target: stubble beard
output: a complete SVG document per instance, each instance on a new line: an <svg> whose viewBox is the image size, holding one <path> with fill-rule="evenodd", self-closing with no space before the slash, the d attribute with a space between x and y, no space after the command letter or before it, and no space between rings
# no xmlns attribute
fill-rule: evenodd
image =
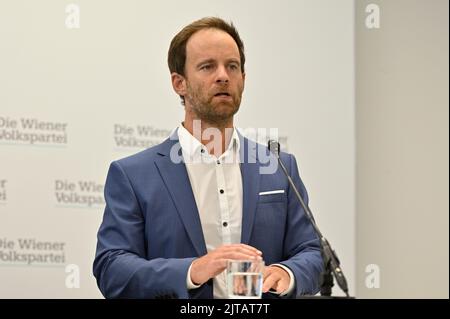
<svg viewBox="0 0 450 319"><path fill-rule="evenodd" d="M214 101L214 96L206 95L202 95L199 89L196 89L187 84L187 94L185 98L189 103L190 106L197 119L219 128L223 128L229 125L233 117L238 111L240 106L243 89L236 95L232 94L232 101Z"/></svg>

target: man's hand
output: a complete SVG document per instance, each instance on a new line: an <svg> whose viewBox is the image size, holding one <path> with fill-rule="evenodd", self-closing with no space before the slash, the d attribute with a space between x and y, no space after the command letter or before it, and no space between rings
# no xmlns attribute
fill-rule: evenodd
<svg viewBox="0 0 450 319"><path fill-rule="evenodd" d="M263 287L263 292L266 293L271 289L276 291L276 293L280 294L286 291L289 287L290 281L290 277L287 271L280 267L275 265L266 267L264 272Z"/></svg>
<svg viewBox="0 0 450 319"><path fill-rule="evenodd" d="M197 285L200 285L224 271L227 265L227 260L242 260L240 259L249 260L247 259L261 260L262 252L251 246L243 244L233 244L229 245L224 245L193 261L190 274L192 282Z"/></svg>

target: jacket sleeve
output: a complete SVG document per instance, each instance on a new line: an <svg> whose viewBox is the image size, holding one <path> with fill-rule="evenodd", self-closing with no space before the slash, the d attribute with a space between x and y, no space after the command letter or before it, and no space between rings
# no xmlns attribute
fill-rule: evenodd
<svg viewBox="0 0 450 319"><path fill-rule="evenodd" d="M105 195L106 205L102 222L97 235L97 246L93 269L99 288L105 298L188 298L189 296L186 284L186 278L189 267L194 258L175 258L169 259L159 258L148 260L146 258L144 219L142 211L132 186L125 172L118 162L113 162L109 169L105 187Z"/></svg>
<svg viewBox="0 0 450 319"><path fill-rule="evenodd" d="M319 238L316 233L302 207L293 189L289 185L288 194L288 219L286 229L284 244L284 254L290 258L280 263L291 269L294 274L296 283L294 294L290 297L297 297L303 295L314 295L320 290L320 277L323 267L323 263ZM304 202L308 205L308 197L306 189L300 178L295 157L292 155L288 155L288 159L286 167Z"/></svg>

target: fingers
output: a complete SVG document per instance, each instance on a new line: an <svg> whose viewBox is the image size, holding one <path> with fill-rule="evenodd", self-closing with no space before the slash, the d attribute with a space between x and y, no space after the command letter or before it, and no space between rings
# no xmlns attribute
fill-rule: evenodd
<svg viewBox="0 0 450 319"><path fill-rule="evenodd" d="M234 294L240 295L244 294L245 290L245 284L244 280L242 276L235 276L233 282L232 282L234 290L233 289Z"/></svg>
<svg viewBox="0 0 450 319"><path fill-rule="evenodd" d="M272 288L276 290L276 287L279 280L281 280L281 279L275 272L271 272L264 278L263 285L263 292L265 293L269 291Z"/></svg>
<svg viewBox="0 0 450 319"><path fill-rule="evenodd" d="M245 252L235 251L231 251L229 252L225 252L222 254L221 254L219 258L227 260L262 260L262 257L258 255L250 254L249 254Z"/></svg>
<svg viewBox="0 0 450 319"><path fill-rule="evenodd" d="M236 247L248 252L248 253L253 254L257 254L255 255L261 256L262 254L262 252L256 248L245 244L234 244L230 246L232 247Z"/></svg>
<svg viewBox="0 0 450 319"><path fill-rule="evenodd" d="M262 252L251 246L243 244L231 244L229 245L224 245L195 260L192 264L191 269L191 280L195 283L201 284L221 273L227 266L227 260L262 260Z"/></svg>
<svg viewBox="0 0 450 319"><path fill-rule="evenodd" d="M262 252L254 247L244 244L232 244L228 245L225 245L221 246L215 250L234 251L238 251L252 255L257 255L261 256L262 254Z"/></svg>
<svg viewBox="0 0 450 319"><path fill-rule="evenodd" d="M232 244L230 245L225 245L220 247L215 250L215 254L216 254L218 258L231 259L251 259L262 260L262 252L255 248L251 246L243 244Z"/></svg>
<svg viewBox="0 0 450 319"><path fill-rule="evenodd" d="M275 290L278 293L282 293L288 289L290 280L289 274L283 269L274 265L273 267L266 267L264 275L263 288L263 292L267 292L271 289Z"/></svg>

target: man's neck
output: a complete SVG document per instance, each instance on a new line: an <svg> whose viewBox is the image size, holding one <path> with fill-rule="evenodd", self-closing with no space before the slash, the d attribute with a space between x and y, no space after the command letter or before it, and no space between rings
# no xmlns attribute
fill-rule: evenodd
<svg viewBox="0 0 450 319"><path fill-rule="evenodd" d="M231 118L230 122L223 125L212 124L198 119L190 120L185 118L185 120L182 124L190 134L204 145L205 145L209 153L214 155L218 157L222 155L228 147L232 137L234 130L233 124L233 120Z"/></svg>

